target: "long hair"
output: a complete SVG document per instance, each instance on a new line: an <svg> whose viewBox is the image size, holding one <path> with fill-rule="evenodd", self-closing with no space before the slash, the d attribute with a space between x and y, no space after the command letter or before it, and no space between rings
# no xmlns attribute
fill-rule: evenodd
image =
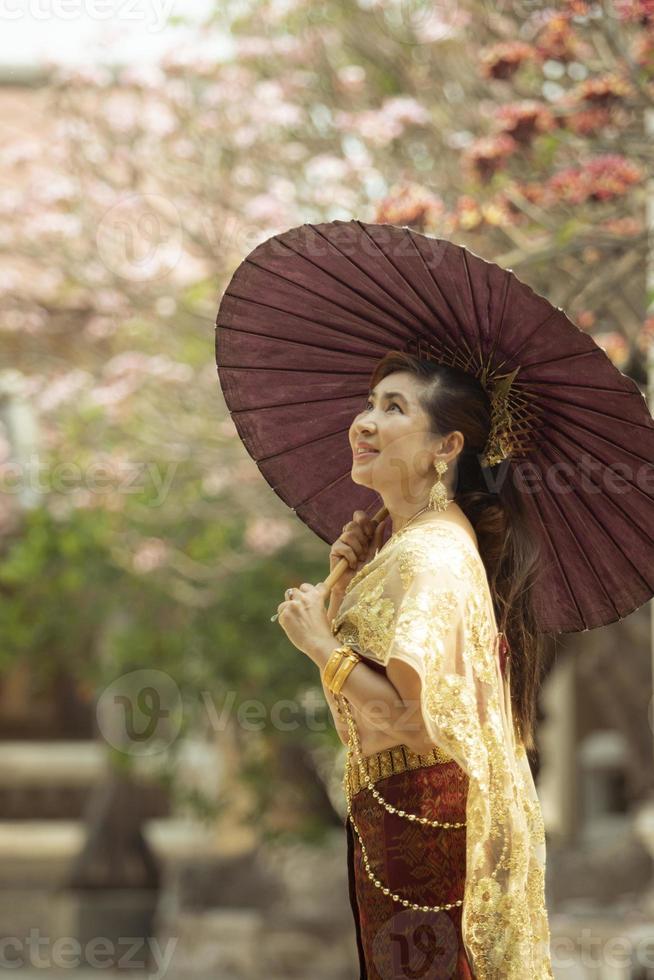
<svg viewBox="0 0 654 980"><path fill-rule="evenodd" d="M529 753L535 751L534 730L538 694L543 672L544 651L543 636L537 631L533 603L533 589L539 566L539 547L530 530L523 498L511 478L493 481L492 488L485 477L480 460L490 431L490 401L480 382L472 375L458 368L418 358L406 352L390 351L378 363L372 375L370 388L393 371L407 371L424 381L418 400L431 420L431 432L444 435L457 429L464 435L464 447L456 459L457 469L453 497L475 529L481 556L487 575L499 630L504 632L510 648L511 664L511 699L516 735Z"/></svg>

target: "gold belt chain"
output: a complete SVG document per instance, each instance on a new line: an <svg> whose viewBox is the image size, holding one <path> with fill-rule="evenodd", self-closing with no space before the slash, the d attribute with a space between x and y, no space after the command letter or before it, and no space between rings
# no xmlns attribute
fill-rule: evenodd
<svg viewBox="0 0 654 980"><path fill-rule="evenodd" d="M365 868L369 878L377 888L381 888L384 894L406 907L425 912L445 910L463 905L463 899L441 905L430 906L413 903L390 891L372 872L366 849L352 815L352 789L355 784L351 767L352 744L355 746L359 773L359 787L364 786L372 792L374 798L389 812L429 826L454 829L466 826L465 822L438 822L415 814L410 814L389 804L375 788L362 756L360 743L348 701L341 695L335 694L340 714L341 701L344 704L349 733L344 784L348 817L360 842ZM446 762L453 761L436 747L430 753L440 754L440 758L434 758L434 762ZM418 766L410 766L406 768L417 768ZM415 756L420 759L426 756Z"/></svg>
<svg viewBox="0 0 654 980"><path fill-rule="evenodd" d="M450 763L453 759L441 749L435 746L427 753L416 753L406 745L402 744L386 749L381 750L369 756L362 756L361 763L373 784L386 777L405 771L438 764ZM361 778L360 766L353 766L350 772L350 789L352 798L363 788L368 786L367 782Z"/></svg>

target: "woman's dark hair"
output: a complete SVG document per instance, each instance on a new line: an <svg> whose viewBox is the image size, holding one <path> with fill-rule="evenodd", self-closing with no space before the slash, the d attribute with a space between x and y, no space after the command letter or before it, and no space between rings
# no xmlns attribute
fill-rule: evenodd
<svg viewBox="0 0 654 980"><path fill-rule="evenodd" d="M490 431L490 399L480 383L473 375L458 368L418 358L406 352L390 351L379 361L371 377L370 389L387 375L396 371L407 371L425 382L418 401L432 421L432 432L445 435L457 429L464 435L464 447L456 460L457 472L453 489L455 500L475 529L481 557L485 567L493 600L498 629L505 633L511 652L511 699L516 736L528 752L535 751L534 728L538 693L542 677L544 654L543 635L537 631L533 605L533 587L539 565L539 547L530 530L523 498L511 477L488 481L481 466L481 457Z"/></svg>

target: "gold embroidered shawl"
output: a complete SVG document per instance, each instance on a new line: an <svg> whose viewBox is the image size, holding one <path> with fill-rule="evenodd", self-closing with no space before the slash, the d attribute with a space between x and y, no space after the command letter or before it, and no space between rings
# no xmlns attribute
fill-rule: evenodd
<svg viewBox="0 0 654 980"><path fill-rule="evenodd" d="M462 913L462 937L476 980L542 980L553 977L549 947L550 939L545 900L545 835L540 804L525 750L514 730L508 678L503 679L499 664L497 626L485 569L476 547L463 529L430 515L429 521L409 525L396 533L350 581L332 628L339 641L385 666L393 656L411 665L421 677L421 713L431 741L456 761L469 777L466 811L466 875Z"/></svg>

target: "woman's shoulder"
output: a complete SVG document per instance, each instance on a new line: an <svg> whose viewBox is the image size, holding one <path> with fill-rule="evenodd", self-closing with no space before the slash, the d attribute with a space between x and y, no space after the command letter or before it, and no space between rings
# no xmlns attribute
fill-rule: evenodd
<svg viewBox="0 0 654 980"><path fill-rule="evenodd" d="M415 551L429 552L435 556L446 555L459 552L480 557L474 530L452 522L439 520L431 520L406 528L402 534L399 543L400 549L408 552Z"/></svg>
<svg viewBox="0 0 654 980"><path fill-rule="evenodd" d="M423 571L431 575L441 575L458 579L460 583L467 581L478 584L485 576L485 570L481 556L475 543L466 529L460 525L449 522L435 520L407 528L398 544L395 555L400 571L412 576L418 571Z"/></svg>
<svg viewBox="0 0 654 980"><path fill-rule="evenodd" d="M396 537L391 537L382 548L350 581L345 591L346 596L358 586L379 589L388 575L392 575L394 568L398 570L405 584L413 579L416 573L422 572L439 577L452 573L461 581L468 577L478 578L483 566L480 555L468 531L461 526L448 521L433 519L405 527L398 532Z"/></svg>

